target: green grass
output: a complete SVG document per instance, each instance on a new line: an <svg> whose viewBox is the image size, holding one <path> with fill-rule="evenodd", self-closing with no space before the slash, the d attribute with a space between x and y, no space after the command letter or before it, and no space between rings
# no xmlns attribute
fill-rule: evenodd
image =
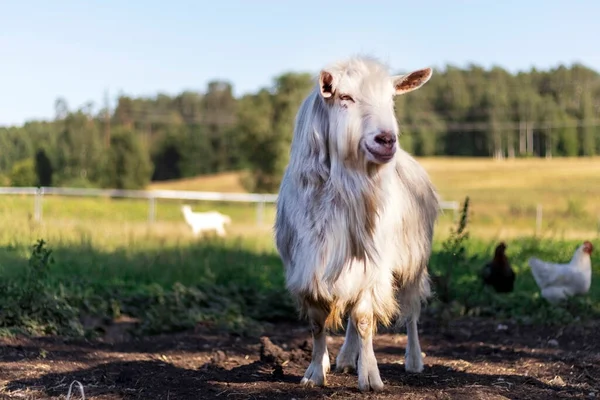
<svg viewBox="0 0 600 400"><path fill-rule="evenodd" d="M149 229L145 223L87 222L81 220L77 226L54 225L50 219L42 226L15 223L13 217L3 216L5 227L11 219L13 229L4 231L0 238L0 296L5 312L0 320L4 332L57 333L68 335L90 335L77 322L77 317L90 316L114 318L124 314L140 319L140 334L163 332L190 328L201 322L210 324L241 333L257 333L259 328L257 321L296 319L294 307L285 289L282 266L268 231L222 239L215 238L194 240L187 231L170 228L167 237L159 225ZM567 323L577 319L600 316L600 275L596 266L590 294L576 299L561 307L552 307L541 298L526 263L527 257L534 255L556 261L568 261L579 242L570 240L522 238L508 241L508 254L518 275L515 292L507 295L498 295L482 287L477 278L478 269L491 257L495 242L474 238L466 241L464 259L442 249L442 241L435 241L431 264L432 275L449 270L450 300L444 304L434 297L427 310L435 315L452 318L463 315L479 315L501 320L509 318L532 323ZM42 268L47 272L31 274L32 246L39 237L47 238L54 262ZM597 253L593 261L600 266Z"/></svg>

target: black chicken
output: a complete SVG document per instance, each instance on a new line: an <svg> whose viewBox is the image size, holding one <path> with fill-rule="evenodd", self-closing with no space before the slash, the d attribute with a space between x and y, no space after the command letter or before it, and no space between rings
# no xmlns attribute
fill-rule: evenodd
<svg viewBox="0 0 600 400"><path fill-rule="evenodd" d="M505 293L512 292L514 287L514 283L516 276L509 262L505 252L507 245L502 241L496 248L494 258L484 266L481 272L481 276L484 284L492 286L499 293Z"/></svg>

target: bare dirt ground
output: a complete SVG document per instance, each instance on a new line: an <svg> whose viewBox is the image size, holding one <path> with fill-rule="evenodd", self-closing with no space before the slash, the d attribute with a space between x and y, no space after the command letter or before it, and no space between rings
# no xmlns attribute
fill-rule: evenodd
<svg viewBox="0 0 600 400"><path fill-rule="evenodd" d="M357 390L357 375L330 373L327 388L303 388L298 384L310 360L310 334L303 323L271 325L262 340L215 333L200 328L195 332L117 341L108 337L102 341L68 341L57 338L20 339L0 339L0 399L65 399L70 382L77 380L84 385L86 399L271 399L399 399L521 399L600 398L600 322L561 328L524 327L511 324L501 326L490 320L458 320L442 330L432 322L425 321L420 325L422 347L426 355L424 372L418 375L405 373L403 365L403 355L406 338L404 334L379 333L374 346L385 386L384 392L363 394ZM333 363L343 339L341 335L331 336L329 347ZM76 390L71 399L80 399Z"/></svg>

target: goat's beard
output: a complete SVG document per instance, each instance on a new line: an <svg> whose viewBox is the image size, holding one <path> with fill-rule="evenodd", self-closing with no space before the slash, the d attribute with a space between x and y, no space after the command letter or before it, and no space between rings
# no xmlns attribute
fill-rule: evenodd
<svg viewBox="0 0 600 400"><path fill-rule="evenodd" d="M363 136L363 129L362 122L348 118L343 119L332 117L329 128L328 137L331 164L332 170L339 168L343 173L343 169L364 171L367 166L367 161L362 144Z"/></svg>
<svg viewBox="0 0 600 400"><path fill-rule="evenodd" d="M341 207L340 214L345 216L346 220L336 222L339 226L338 232L344 232L338 244L332 251L326 269L326 280L330 283L336 280L342 272L342 266L350 259L354 259L364 262L371 262L377 264L380 256L376 249L372 238L379 212L381 199L377 173L378 169L372 170L362 147L363 128L361 123L352 124L345 120L334 120L330 125L328 141L330 158L330 176L328 180L333 201Z"/></svg>

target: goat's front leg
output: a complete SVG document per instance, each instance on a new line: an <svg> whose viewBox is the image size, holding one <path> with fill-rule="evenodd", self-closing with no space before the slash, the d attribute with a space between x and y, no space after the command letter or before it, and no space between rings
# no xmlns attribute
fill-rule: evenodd
<svg viewBox="0 0 600 400"><path fill-rule="evenodd" d="M330 369L330 361L326 343L326 339L325 322L329 312L317 307L311 306L308 311L313 339L313 346L311 363L307 369L301 382L303 386L323 386L327 385L326 376Z"/></svg>
<svg viewBox="0 0 600 400"><path fill-rule="evenodd" d="M367 391L371 389L374 391L379 391L383 389L384 385L381 379L373 347L373 335L375 324L373 313L371 294L365 294L361 300L357 303L352 312L352 319L355 325L356 330L360 339L359 344L359 351L357 367L359 391Z"/></svg>
<svg viewBox="0 0 600 400"><path fill-rule="evenodd" d="M345 339L336 359L336 371L347 373L356 371L357 361L359 354L360 339L354 322L351 316L348 319Z"/></svg>
<svg viewBox="0 0 600 400"><path fill-rule="evenodd" d="M407 344L405 354L405 371L413 373L418 373L422 372L424 367L422 354L419 339L417 326L418 314L415 314L407 321Z"/></svg>

